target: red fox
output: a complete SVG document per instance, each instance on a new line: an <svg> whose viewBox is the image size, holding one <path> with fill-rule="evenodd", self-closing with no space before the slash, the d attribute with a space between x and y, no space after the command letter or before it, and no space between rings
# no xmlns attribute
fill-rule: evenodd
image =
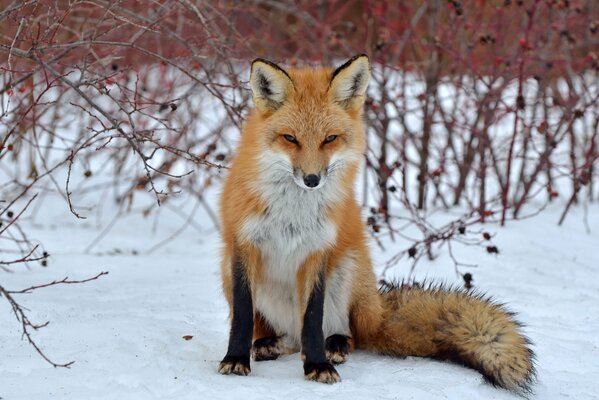
<svg viewBox="0 0 599 400"><path fill-rule="evenodd" d="M333 384L341 379L334 365L347 361L352 349L364 349L395 356L419 356L454 361L478 370L492 384L521 393L529 393L535 376L534 357L528 340L519 331L520 326L502 306L483 297L452 289L395 285L378 288L369 253L366 231L353 186L365 149L365 128L362 111L370 75L370 64L367 56L359 54L335 70L324 68L285 69L260 58L252 62L250 83L255 107L246 120L237 153L225 182L221 197L221 215L224 246L221 268L224 293L230 307L231 325L228 350L218 369L221 374L250 374L250 355L255 361L272 360L301 350L305 379Z"/></svg>

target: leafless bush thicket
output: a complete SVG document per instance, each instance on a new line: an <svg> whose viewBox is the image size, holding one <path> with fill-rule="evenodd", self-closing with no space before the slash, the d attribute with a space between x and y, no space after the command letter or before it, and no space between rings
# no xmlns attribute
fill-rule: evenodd
<svg viewBox="0 0 599 400"><path fill-rule="evenodd" d="M474 227L481 222L505 222L536 212L558 197L564 199L562 222L574 204L598 199L597 183L599 7L594 0L460 1L286 1L254 0L247 2L172 0L92 0L76 2L27 0L9 2L0 12L0 175L0 244L13 252L0 254L0 267L8 269L27 263L46 261L48 255L35 246L15 221L40 192L51 190L61 195L74 218L86 218L91 209L79 206L78 195L110 188L119 214L127 213L136 198L149 194L155 200L147 213L181 191L194 195L212 216L213 206L203 199L235 151L230 140L238 131L249 101L247 86L249 60L258 56L288 65L334 64L357 53L369 53L373 63L373 82L366 108L369 130L363 201L369 210L368 223L377 241L386 234L405 242L405 249L390 260L389 267L404 257L412 258L412 269L421 257L434 257L434 246L446 246L452 258L452 242L480 246L489 253L497 252L487 231ZM466 210L463 217L439 227L428 222L426 210L456 206ZM25 328L36 328L16 308L15 314ZM3 296L16 307L9 291L0 288ZM454 258L457 273L463 263Z"/></svg>

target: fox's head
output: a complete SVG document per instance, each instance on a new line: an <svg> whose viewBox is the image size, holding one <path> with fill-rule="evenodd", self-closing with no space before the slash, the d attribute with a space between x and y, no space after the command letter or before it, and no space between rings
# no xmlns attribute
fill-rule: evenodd
<svg viewBox="0 0 599 400"><path fill-rule="evenodd" d="M242 141L256 149L261 175L268 174L271 181L293 180L299 187L307 191L315 191L332 184L333 181L352 180L365 150L365 136L362 112L367 87L370 77L370 65L367 55L358 55L335 70L328 68L286 70L266 60L258 59L252 63L250 82L255 108L248 120ZM350 187L354 182L343 182Z"/></svg>

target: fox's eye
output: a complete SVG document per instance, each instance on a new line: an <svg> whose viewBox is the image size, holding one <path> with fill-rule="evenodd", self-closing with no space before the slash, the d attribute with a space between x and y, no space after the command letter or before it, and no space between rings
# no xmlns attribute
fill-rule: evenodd
<svg viewBox="0 0 599 400"><path fill-rule="evenodd" d="M296 138L293 135L285 134L282 136L289 142L296 144L298 144L298 142Z"/></svg>
<svg viewBox="0 0 599 400"><path fill-rule="evenodd" d="M329 135L329 137L328 135L324 141L324 144L327 144L332 142L337 139L338 136L336 135Z"/></svg>

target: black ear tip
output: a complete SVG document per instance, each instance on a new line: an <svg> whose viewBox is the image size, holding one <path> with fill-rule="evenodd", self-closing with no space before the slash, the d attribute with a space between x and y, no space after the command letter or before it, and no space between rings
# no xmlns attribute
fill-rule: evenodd
<svg viewBox="0 0 599 400"><path fill-rule="evenodd" d="M370 70L370 63L368 55L367 55L363 53L354 56L342 65L337 68L337 69L333 71L333 73L331 77L331 81L343 70L348 67L355 61L358 59L362 58L366 58L366 60L368 63L368 67Z"/></svg>
<svg viewBox="0 0 599 400"><path fill-rule="evenodd" d="M364 58L365 58L367 62L370 62L369 56L367 54L363 53L361 54L359 54L355 55L346 62L345 64L348 65L359 59Z"/></svg>
<svg viewBox="0 0 599 400"><path fill-rule="evenodd" d="M252 67L255 63L261 62L259 63L271 64L273 63L265 59L261 58L255 58L251 63Z"/></svg>
<svg viewBox="0 0 599 400"><path fill-rule="evenodd" d="M256 63L260 63L265 64L281 72L286 75L289 79L291 79L286 71L274 62L261 58L257 58L252 61L251 67L253 71L253 68Z"/></svg>
<svg viewBox="0 0 599 400"><path fill-rule="evenodd" d="M249 68L253 71L256 64L262 64L271 65L271 67L274 63L262 58L255 58L251 63L251 68Z"/></svg>

